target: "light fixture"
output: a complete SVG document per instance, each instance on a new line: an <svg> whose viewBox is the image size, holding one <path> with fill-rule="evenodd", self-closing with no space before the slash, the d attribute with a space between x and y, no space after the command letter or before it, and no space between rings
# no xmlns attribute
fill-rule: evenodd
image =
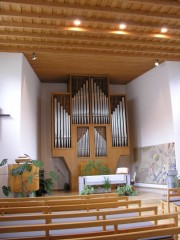
<svg viewBox="0 0 180 240"><path fill-rule="evenodd" d="M166 27L162 27L161 29L161 33L166 33L167 32L167 28Z"/></svg>
<svg viewBox="0 0 180 240"><path fill-rule="evenodd" d="M32 55L32 59L33 61L37 59L37 56L33 51Z"/></svg>
<svg viewBox="0 0 180 240"><path fill-rule="evenodd" d="M75 26L79 26L81 23L82 22L78 19L76 19L75 21L74 19L74 24Z"/></svg>
<svg viewBox="0 0 180 240"><path fill-rule="evenodd" d="M126 29L126 24L125 23L121 23L119 26L119 27L121 30Z"/></svg>
<svg viewBox="0 0 180 240"><path fill-rule="evenodd" d="M155 62L155 66L159 66L159 63L158 58Z"/></svg>

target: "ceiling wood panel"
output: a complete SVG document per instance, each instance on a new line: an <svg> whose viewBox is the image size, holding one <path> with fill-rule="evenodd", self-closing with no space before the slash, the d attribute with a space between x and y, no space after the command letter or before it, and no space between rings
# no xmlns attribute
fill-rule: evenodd
<svg viewBox="0 0 180 240"><path fill-rule="evenodd" d="M0 3L0 52L20 52L24 54L42 82L65 82L70 74L104 74L108 75L111 83L118 84L126 84L147 71L153 68L155 60L158 59L160 63L166 61L180 61L180 0L90 0L30 0L2 1ZM82 21L80 27L75 27L73 22L76 18ZM124 31L119 29L119 23L125 23L127 27ZM161 27L167 27L168 33L160 33ZM32 57L33 52L37 55L37 59L33 62Z"/></svg>

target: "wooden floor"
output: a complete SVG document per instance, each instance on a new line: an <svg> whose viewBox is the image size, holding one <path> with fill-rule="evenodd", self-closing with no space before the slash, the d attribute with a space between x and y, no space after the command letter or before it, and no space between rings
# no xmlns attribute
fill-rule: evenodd
<svg viewBox="0 0 180 240"><path fill-rule="evenodd" d="M157 201L159 200L166 194L166 190L164 189L145 188L139 187L135 187L135 188L138 192L138 196L132 197L135 198L136 198L144 200L153 200L151 201L155 200ZM53 190L53 195L66 195L79 194L79 192L70 192L72 191L67 192L60 190L62 191L55 190L54 192Z"/></svg>
<svg viewBox="0 0 180 240"><path fill-rule="evenodd" d="M165 196L166 194L166 190L164 189L158 189L146 188L136 187L137 192L138 190L138 195L136 196L131 196L128 198L137 199L141 199L143 205L157 205L159 206L159 210L161 211L160 206L160 202L161 198ZM53 195L65 195L80 194L77 192L73 192L57 191L53 191Z"/></svg>
<svg viewBox="0 0 180 240"><path fill-rule="evenodd" d="M161 198L165 197L166 195L166 189L160 189L148 188L136 187L137 192L138 190L138 195L136 196L131 196L128 198L135 199L141 199L142 201L142 205L144 206L157 205L159 210L159 213L161 213L161 206L160 201L161 203ZM53 195L65 195L80 194L77 192L69 192L59 191L55 191L54 190ZM180 222L180 214L179 216L179 224ZM173 209L172 210L173 212Z"/></svg>

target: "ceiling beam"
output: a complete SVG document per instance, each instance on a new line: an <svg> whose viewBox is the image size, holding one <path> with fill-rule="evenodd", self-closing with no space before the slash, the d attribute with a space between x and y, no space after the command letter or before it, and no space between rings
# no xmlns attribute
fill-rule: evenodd
<svg viewBox="0 0 180 240"><path fill-rule="evenodd" d="M66 16L58 14L52 13L54 14L36 13L21 12L15 11L10 11L0 10L0 15L3 17L22 18L26 18L34 20L34 19L38 19L45 20L43 19L52 20L59 20L68 21L72 22L72 27L73 25L73 20L77 18L77 16L76 15L72 16ZM106 24L110 24L117 28L118 29L121 21L113 18L109 18L89 17L81 17L82 24L85 22L89 22ZM135 27L153 29L157 29L159 33L162 26L162 24L160 24L152 23L152 19L151 17L151 21L146 23L135 21L136 20L130 21L131 20L125 21L127 25L128 26ZM171 24L167 23L166 26L169 29L177 31L180 31L180 26L179 26L175 24ZM180 18L175 15L170 16L166 14L164 18L176 19L178 22ZM127 13L124 14L127 15Z"/></svg>
<svg viewBox="0 0 180 240"><path fill-rule="evenodd" d="M173 19L179 19L179 17L174 14L170 14L162 13L161 14L154 12L145 11L139 10L135 10L131 11L130 9L123 9L114 7L100 6L95 6L87 4L75 4L69 3L51 2L43 0L28 0L28 3L27 0L16 0L15 2L10 0L5 0L7 1L1 1L0 4L3 3L17 4L17 3L25 5L29 5L43 7L52 8L77 9L75 10L92 11L110 13L114 13L120 15L126 15L128 14L132 16L138 16L154 18L163 19L168 19L166 18ZM180 8L180 4L178 1L176 4L170 5L168 6ZM161 1L161 2L162 7L165 3ZM155 1L153 1L152 5L155 5ZM134 1L129 1L132 2Z"/></svg>
<svg viewBox="0 0 180 240"><path fill-rule="evenodd" d="M172 56L167 55L169 54L165 54L162 56L158 56L158 52L155 58L154 55L155 54L149 54L145 53L145 54L139 52L135 53L128 51L130 52L124 51L126 52L120 51L122 52L112 52L114 53L107 51L108 52L96 51L89 51L87 52L82 49L77 50L69 48L59 49L50 49L39 47L40 48L36 48L35 51L37 53L50 53L50 54L54 53L66 56L69 54L70 57L73 54L77 55L81 55L90 56L90 55L97 56L108 56L120 58L126 57L135 59L136 60L137 58L142 59L140 58L149 59L153 59L153 60L158 58L158 60L163 61L165 61L168 57L168 60L173 60L171 61L179 60L179 55L178 57ZM32 47L26 46L20 46L22 45L16 46L10 45L6 46L6 44L4 44L0 43L0 47L1 51L12 52L17 52L25 54L29 53L31 55L34 50L35 49L31 46Z"/></svg>
<svg viewBox="0 0 180 240"><path fill-rule="evenodd" d="M135 3L133 2L139 3L151 5L161 5L161 6L163 5L171 7L178 7L176 8L180 7L180 2L175 0L127 0L127 2L130 2Z"/></svg>
<svg viewBox="0 0 180 240"><path fill-rule="evenodd" d="M41 41L48 40L49 44L50 42L54 43L53 39L54 40L64 41L62 40L70 41L74 40L73 41L85 43L100 43L102 46L102 42L104 44L113 44L118 46L121 45L135 45L139 46L162 47L180 49L180 38L178 42L174 41L170 41L172 42L165 41L161 42L152 41L152 39L149 40L145 39L144 40L132 39L132 40L128 38L120 39L110 37L106 38L88 36L83 36L67 35L50 33L48 34L30 33L18 32L14 32L10 31L8 34L7 31L0 31L0 38L5 37L9 39L13 37L16 37L18 41L18 39L23 37L24 38L28 38L26 41L29 41L28 39L36 39L40 39L43 40Z"/></svg>
<svg viewBox="0 0 180 240"><path fill-rule="evenodd" d="M59 54L62 56L66 56L69 54L70 58L72 54L74 54L78 56L83 55L87 56L96 54L96 56L108 56L112 57L123 58L127 57L128 58L132 58L136 60L139 59L150 59L152 60L157 59L160 61L166 61L167 59L170 61L179 61L179 56L175 56L171 54L167 54L165 53L160 56L158 54L146 53L139 52L135 53L130 51L125 51L113 52L109 51L105 52L99 51L97 52L88 50L88 52L81 49L78 49L80 50L70 48L64 49L52 49L50 50L46 48L42 47L37 47L35 50L33 47L23 46L9 46L11 45L6 46L6 44L0 44L0 47L2 51L13 52L19 52L25 54L29 53L30 54L35 51L37 53L46 53L53 54L51 53ZM155 54L156 56L155 58Z"/></svg>
<svg viewBox="0 0 180 240"><path fill-rule="evenodd" d="M111 52L112 54L115 52L120 52L118 53L125 52L132 52L132 55L139 53L142 54L154 54L155 58L158 54L158 56L166 54L167 55L173 55L180 58L180 50L176 50L176 51L165 48L164 50L161 46L161 48L140 47L134 46L129 47L123 46L112 46L107 45L103 46L99 44L89 45L90 44L68 43L55 43L43 42L25 41L15 40L13 41L12 39L8 40L2 40L4 39L0 40L0 45L9 45L22 46L26 46L30 47L35 50L37 47L46 48L50 53L52 49L58 49L56 50L67 49L82 50L86 52L92 51L97 52Z"/></svg>
<svg viewBox="0 0 180 240"><path fill-rule="evenodd" d="M17 23L11 22L0 22L0 28L5 28L3 27L9 28L7 27L18 28L16 29L21 28L39 29L48 30L46 29L57 31L73 31L90 33L94 33L110 35L115 34L132 36L136 36L139 37L139 35L146 37L150 37L153 38L157 37L160 38L160 37L168 39L175 39L179 40L180 39L180 35L178 34L174 35L166 34L158 34L146 33L142 31L123 31L111 30L97 28L73 28L63 26L59 26L54 24L43 24L27 23L23 23L15 22Z"/></svg>

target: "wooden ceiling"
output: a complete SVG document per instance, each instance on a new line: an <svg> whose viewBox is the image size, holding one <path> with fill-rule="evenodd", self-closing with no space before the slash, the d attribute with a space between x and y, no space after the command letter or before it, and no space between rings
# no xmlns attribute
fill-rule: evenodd
<svg viewBox="0 0 180 240"><path fill-rule="evenodd" d="M0 52L22 52L26 57L39 78L43 82L65 82L68 78L70 74L104 74L108 74L111 83L118 84L125 84L154 67L155 60L158 59L160 63L167 60L174 61L180 61L180 0L13 0L0 1ZM75 19L81 20L81 24L77 27L73 25ZM126 29L122 30L118 28L120 23L126 23ZM161 33L162 26L168 29L167 33ZM36 55L37 59L33 61L32 56L33 51Z"/></svg>

